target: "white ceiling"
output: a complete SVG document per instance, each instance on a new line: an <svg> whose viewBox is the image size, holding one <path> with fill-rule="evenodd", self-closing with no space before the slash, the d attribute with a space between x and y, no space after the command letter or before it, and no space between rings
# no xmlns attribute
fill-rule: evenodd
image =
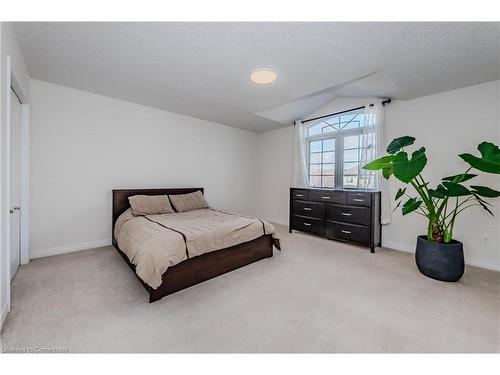
<svg viewBox="0 0 500 375"><path fill-rule="evenodd" d="M109 96L258 132L276 128L312 111L326 100L338 95L391 97L397 99L409 99L479 83L500 79L500 23L13 23L32 78ZM279 79L270 85L258 86L249 80L250 73L257 68L271 68L277 72Z"/></svg>

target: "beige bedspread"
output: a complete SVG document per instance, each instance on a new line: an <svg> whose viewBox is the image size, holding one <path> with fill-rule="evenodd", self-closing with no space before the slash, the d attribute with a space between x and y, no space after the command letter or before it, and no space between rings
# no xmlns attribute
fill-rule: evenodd
<svg viewBox="0 0 500 375"><path fill-rule="evenodd" d="M179 213L152 215L134 217L129 209L118 218L115 226L114 234L120 248L136 267L136 273L145 283L156 289L162 282L161 277L167 268L189 258L213 251L233 246L256 239L264 234L272 234L276 240L276 233L272 224L253 218L214 209L202 209Z"/></svg>

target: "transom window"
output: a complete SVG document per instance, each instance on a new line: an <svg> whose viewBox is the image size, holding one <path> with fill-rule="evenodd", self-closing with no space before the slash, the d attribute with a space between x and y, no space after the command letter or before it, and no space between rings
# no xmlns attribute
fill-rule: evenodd
<svg viewBox="0 0 500 375"><path fill-rule="evenodd" d="M309 126L307 130L308 136L312 136L321 134L332 133L345 130L354 129L358 129L364 126L364 114L361 112L356 112L354 111L323 119L322 121L313 125Z"/></svg>
<svg viewBox="0 0 500 375"><path fill-rule="evenodd" d="M306 128L306 145L308 165L309 182L311 187L330 188L374 188L374 179L362 172L360 164L363 159L362 154L368 145L363 145L363 138L367 139L363 132L365 126L365 116L362 109L348 112L322 119ZM368 144L372 144L374 137L370 135Z"/></svg>

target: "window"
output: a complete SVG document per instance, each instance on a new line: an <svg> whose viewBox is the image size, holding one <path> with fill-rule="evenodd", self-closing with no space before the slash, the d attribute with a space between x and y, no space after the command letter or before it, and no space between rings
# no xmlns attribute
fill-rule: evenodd
<svg viewBox="0 0 500 375"><path fill-rule="evenodd" d="M313 140L309 141L309 178L311 186L320 187L334 187L335 171L335 138L329 138L327 139Z"/></svg>
<svg viewBox="0 0 500 375"><path fill-rule="evenodd" d="M306 147L308 159L308 168L309 180L311 187L332 188L374 188L374 177L361 169L362 156L369 146L363 146L363 142L370 145L374 144L374 134L363 135L365 124L365 116L362 109L340 114L325 118L307 127L306 132Z"/></svg>

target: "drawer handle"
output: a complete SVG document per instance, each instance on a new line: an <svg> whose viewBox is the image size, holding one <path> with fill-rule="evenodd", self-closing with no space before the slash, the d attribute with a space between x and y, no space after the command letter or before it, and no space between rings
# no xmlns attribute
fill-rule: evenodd
<svg viewBox="0 0 500 375"><path fill-rule="evenodd" d="M330 199L330 197L328 196L323 196L320 198L325 199Z"/></svg>
<svg viewBox="0 0 500 375"><path fill-rule="evenodd" d="M364 199L354 198L352 199L355 201L360 202L364 202Z"/></svg>
<svg viewBox="0 0 500 375"><path fill-rule="evenodd" d="M313 208L305 207L304 206L304 210L307 211L311 211L312 209Z"/></svg>
<svg viewBox="0 0 500 375"><path fill-rule="evenodd" d="M342 212L341 214L345 216L352 216L352 214L350 213L346 213Z"/></svg>
<svg viewBox="0 0 500 375"><path fill-rule="evenodd" d="M303 194L296 194L297 197L303 197Z"/></svg>
<svg viewBox="0 0 500 375"><path fill-rule="evenodd" d="M343 230L342 228L341 232L347 234L351 234L351 231Z"/></svg>
<svg viewBox="0 0 500 375"><path fill-rule="evenodd" d="M311 226L311 224L309 223L303 223L303 225L307 226Z"/></svg>

